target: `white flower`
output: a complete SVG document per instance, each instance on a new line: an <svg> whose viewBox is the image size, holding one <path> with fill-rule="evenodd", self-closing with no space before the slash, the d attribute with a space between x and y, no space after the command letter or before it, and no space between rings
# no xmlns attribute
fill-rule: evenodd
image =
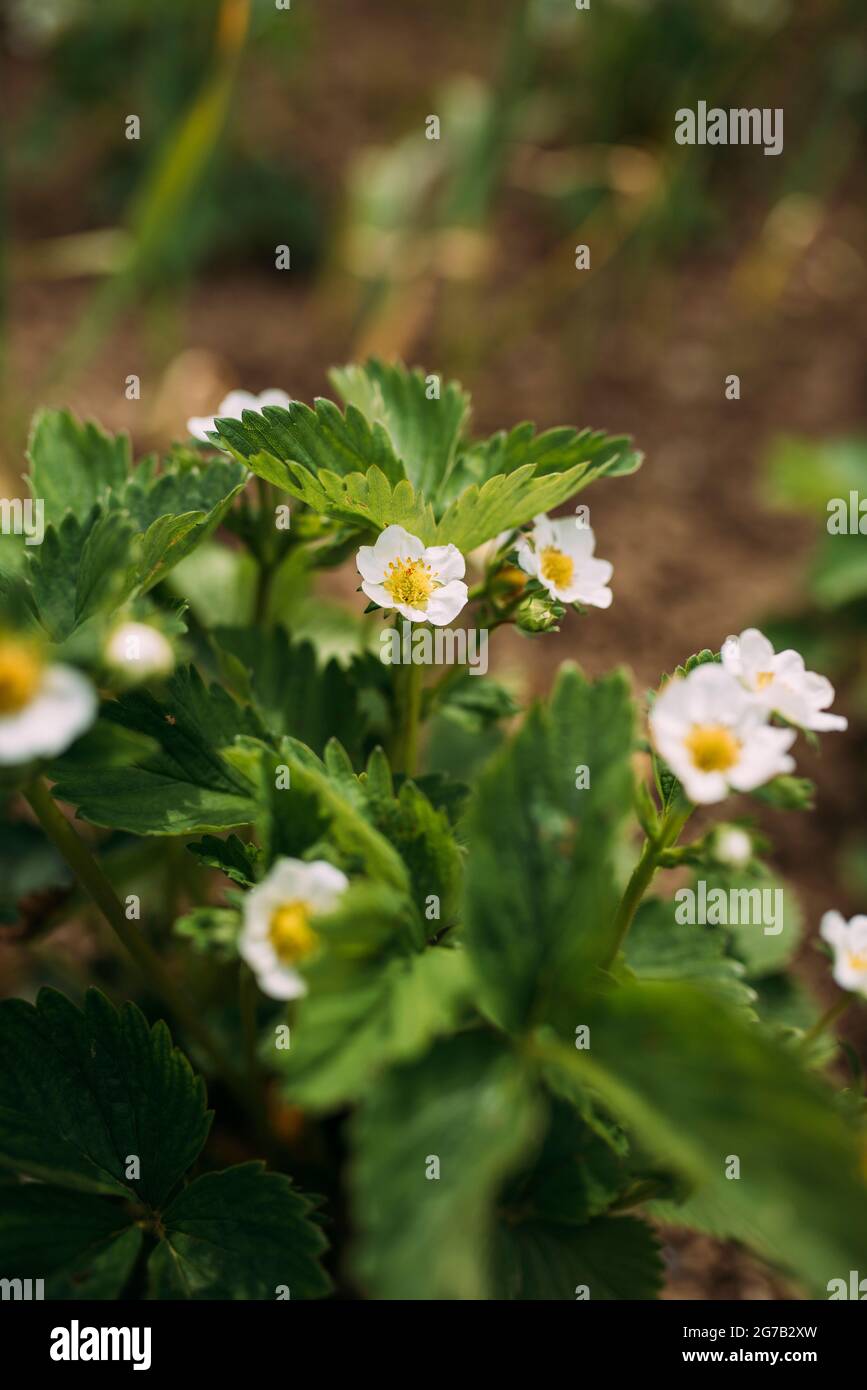
<svg viewBox="0 0 867 1390"><path fill-rule="evenodd" d="M786 752L796 737L796 730L775 728L767 723L769 712L752 700L739 682L716 662L698 666L688 676L671 680L655 701L649 720L655 746L683 785L689 799L698 805L722 800L730 789L748 792L779 774L793 771L794 761Z"/></svg>
<svg viewBox="0 0 867 1390"><path fill-rule="evenodd" d="M325 861L306 862L289 858L277 859L265 879L244 898L244 925L239 941L239 952L256 975L260 990L272 998L287 999L302 997L306 992L306 983L293 966L315 952L319 940L310 919L333 911L348 885L348 879L341 871Z"/></svg>
<svg viewBox="0 0 867 1390"><path fill-rule="evenodd" d="M293 399L285 392L275 387L264 391L258 395L244 390L233 390L222 401L214 416L208 417L192 417L187 422L187 428L190 435L203 442L211 443L207 434L215 429L215 423L218 418L241 419L244 411L248 409L259 412L266 406L289 406Z"/></svg>
<svg viewBox="0 0 867 1390"><path fill-rule="evenodd" d="M465 572L465 558L453 544L425 547L422 541L398 525L392 524L381 533L374 546L360 546L356 560L358 570L362 577L362 590L372 601L387 609L395 609L410 622L429 622L436 626L445 626L455 618L468 601L468 588L463 579Z"/></svg>
<svg viewBox="0 0 867 1390"><path fill-rule="evenodd" d="M594 557L595 537L590 526L577 526L574 517L551 520L545 514L534 518L534 529L530 535L519 540L517 548L519 563L525 572L538 579L555 599L565 604L578 603L603 608L611 606L613 596L608 584L613 573L612 563Z"/></svg>
<svg viewBox="0 0 867 1390"><path fill-rule="evenodd" d="M834 952L833 977L840 988L867 996L867 915L857 915L847 922L838 911L831 910L824 914L820 927L820 936L832 946Z"/></svg>
<svg viewBox="0 0 867 1390"><path fill-rule="evenodd" d="M759 703L801 728L817 731L842 730L847 728L846 718L825 712L834 699L834 688L825 677L806 670L802 656L791 649L776 654L770 641L756 628L748 628L738 636L730 636L723 645L721 654L724 667L737 678Z"/></svg>
<svg viewBox="0 0 867 1390"><path fill-rule="evenodd" d="M750 835L743 829L735 825L721 825L715 830L712 841L712 853L716 861L729 867L738 869L746 867L753 855L753 844Z"/></svg>
<svg viewBox="0 0 867 1390"><path fill-rule="evenodd" d="M61 753L95 721L98 705L97 695L91 682L74 668L60 664L44 664L36 646L22 639L0 635L0 766L22 765L37 757L50 757Z"/></svg>
<svg viewBox="0 0 867 1390"><path fill-rule="evenodd" d="M155 676L166 675L173 669L175 658L171 644L162 632L149 624L131 621L120 624L111 634L105 647L105 658L108 664L128 676L143 680Z"/></svg>

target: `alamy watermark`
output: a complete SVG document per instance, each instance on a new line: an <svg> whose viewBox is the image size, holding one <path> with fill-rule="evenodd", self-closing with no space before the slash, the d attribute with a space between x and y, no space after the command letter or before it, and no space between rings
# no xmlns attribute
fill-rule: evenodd
<svg viewBox="0 0 867 1390"><path fill-rule="evenodd" d="M25 545L41 545L45 535L44 512L44 499L0 498L0 533L8 535L25 535Z"/></svg>
<svg viewBox="0 0 867 1390"><path fill-rule="evenodd" d="M682 925L762 925L764 935L777 935L782 932L784 924L783 889L779 887L771 888L708 888L706 880L698 880L695 888L681 888L675 894L675 921Z"/></svg>
<svg viewBox="0 0 867 1390"><path fill-rule="evenodd" d="M488 669L488 633L486 629L432 628L425 624L413 626L411 622L403 620L400 632L397 627L389 627L380 633L380 659L386 665L467 665L470 675L484 675Z"/></svg>
<svg viewBox="0 0 867 1390"><path fill-rule="evenodd" d="M782 108L708 108L707 102L699 101L696 108L679 108L675 114L675 141L681 145L763 145L765 156L776 156L782 152L784 137L784 114Z"/></svg>

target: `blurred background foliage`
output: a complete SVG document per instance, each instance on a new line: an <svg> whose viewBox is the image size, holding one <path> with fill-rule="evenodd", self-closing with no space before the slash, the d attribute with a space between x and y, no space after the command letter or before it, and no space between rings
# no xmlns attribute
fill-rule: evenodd
<svg viewBox="0 0 867 1390"><path fill-rule="evenodd" d="M528 418L633 433L648 463L627 485L593 491L597 552L614 562L614 605L540 642L497 633L496 673L520 700L547 688L558 662L572 655L593 675L627 661L641 690L691 653L757 621L834 679L851 729L798 766L819 783L818 815L762 817L778 872L797 887L807 926L797 970L817 996L831 996L814 926L825 909L866 910L867 539L826 533L827 501L857 488L867 497L867 212L864 171L867 124L867 36L863 0L589 0L443 0L431 7L384 0L123 0L7 0L0 18L0 66L6 113L0 196L0 491L19 494L28 422L37 404L65 405L132 434L138 452L183 440L187 417L212 413L228 389L280 387L305 400L328 391L327 368L375 352L460 378L472 395L479 434ZM293 548L270 593L275 614L339 659L368 641L350 571L311 576ZM211 545L174 571L165 601L186 598L195 642L217 621L244 624L253 609L255 574L243 549ZM681 147L674 142L675 110L697 104L783 108L785 145L779 158L754 147ZM669 1292L767 1297L765 1276L706 1243L673 1239ZM438 724L428 753L431 768L469 770L498 736L475 720ZM6 855L43 926L69 908L68 884L47 904L33 898L48 871L26 827ZM177 845L130 869L165 879L166 925L187 891ZM17 953L5 952L4 992L16 992ZM69 942L66 970L84 975L80 943ZM7 891L0 917L23 930ZM740 376L740 400L725 399L725 379ZM577 245L590 246L590 269L576 270ZM128 376L140 377L140 399L126 398ZM289 248L291 269L275 268L279 246ZM140 139L127 139L128 117L140 119ZM440 139L425 138L435 115Z"/></svg>

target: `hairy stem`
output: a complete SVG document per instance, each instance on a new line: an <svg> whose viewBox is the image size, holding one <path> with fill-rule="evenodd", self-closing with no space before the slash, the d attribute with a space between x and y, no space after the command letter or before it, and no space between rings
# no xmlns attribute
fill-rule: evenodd
<svg viewBox="0 0 867 1390"><path fill-rule="evenodd" d="M605 965L609 969L622 948L637 910L659 867L662 856L677 840L692 811L692 806L682 807L674 807L666 814L657 834L645 840L639 860L628 882L615 917L613 946Z"/></svg>

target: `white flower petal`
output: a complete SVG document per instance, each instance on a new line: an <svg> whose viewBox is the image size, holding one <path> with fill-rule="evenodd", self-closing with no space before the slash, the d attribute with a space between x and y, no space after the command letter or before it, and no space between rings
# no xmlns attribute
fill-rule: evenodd
<svg viewBox="0 0 867 1390"><path fill-rule="evenodd" d="M26 763L36 758L56 756L67 748L92 725L97 715L98 701L95 689L89 680L74 668L56 663L46 668L36 695L22 710L0 717L0 766L13 766Z"/></svg>
<svg viewBox="0 0 867 1390"><path fill-rule="evenodd" d="M463 579L466 571L466 565L464 557L460 550L452 544L429 547L424 550L424 562L429 565L435 577L444 585L454 579Z"/></svg>
<svg viewBox="0 0 867 1390"><path fill-rule="evenodd" d="M464 607L468 601L468 586L462 581L456 579L433 591L428 601L425 617L435 626L444 626L451 622Z"/></svg>

